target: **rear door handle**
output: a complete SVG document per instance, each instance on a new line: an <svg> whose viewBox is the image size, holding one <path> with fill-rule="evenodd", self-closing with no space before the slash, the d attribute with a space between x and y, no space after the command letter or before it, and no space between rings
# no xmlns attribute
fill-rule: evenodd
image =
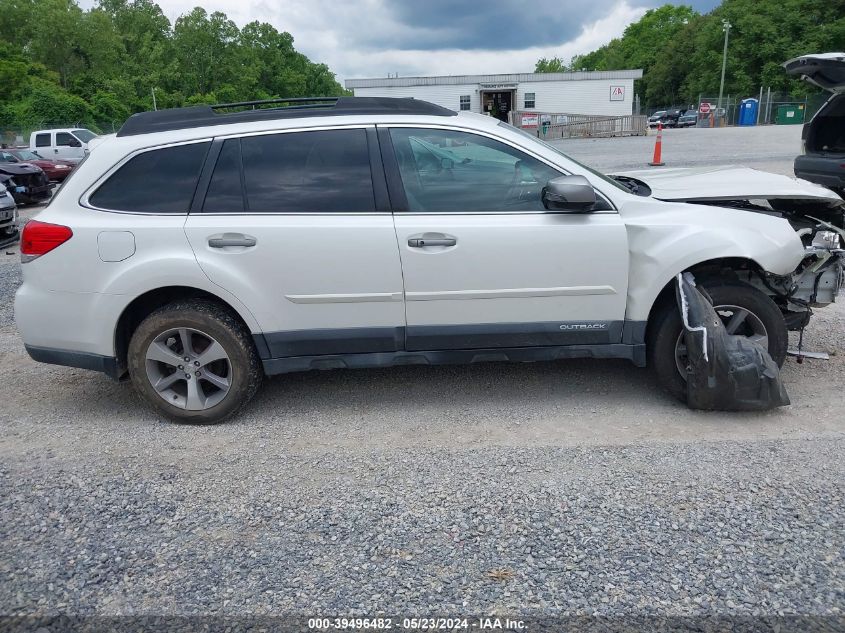
<svg viewBox="0 0 845 633"><path fill-rule="evenodd" d="M420 248L428 246L455 246L458 241L454 238L412 238L408 240L408 246L414 248Z"/></svg>
<svg viewBox="0 0 845 633"><path fill-rule="evenodd" d="M257 243L257 239L251 236L232 234L227 234L222 237L216 238L209 238L208 241L209 246L213 248L236 247L254 247Z"/></svg>

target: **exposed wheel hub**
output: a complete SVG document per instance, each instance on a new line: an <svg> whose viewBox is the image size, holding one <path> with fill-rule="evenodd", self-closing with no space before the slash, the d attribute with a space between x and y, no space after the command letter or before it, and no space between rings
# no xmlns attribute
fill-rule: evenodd
<svg viewBox="0 0 845 633"><path fill-rule="evenodd" d="M761 319L749 309L732 305L713 306L729 334L745 336L754 341L764 348L768 350L768 333ZM685 379L690 370L686 344L686 332L683 328L678 337L675 348L675 359L678 372Z"/></svg>

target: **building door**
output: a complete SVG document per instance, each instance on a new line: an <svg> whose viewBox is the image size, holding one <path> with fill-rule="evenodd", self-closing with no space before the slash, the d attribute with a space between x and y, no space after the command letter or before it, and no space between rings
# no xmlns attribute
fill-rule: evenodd
<svg viewBox="0 0 845 633"><path fill-rule="evenodd" d="M508 113L513 109L514 97L514 91L508 90L509 91L486 92L482 93L482 108L484 112L504 122L508 122Z"/></svg>

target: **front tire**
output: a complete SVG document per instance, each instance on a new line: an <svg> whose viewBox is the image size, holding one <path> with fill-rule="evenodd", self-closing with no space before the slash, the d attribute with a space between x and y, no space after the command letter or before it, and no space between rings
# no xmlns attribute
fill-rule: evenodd
<svg viewBox="0 0 845 633"><path fill-rule="evenodd" d="M771 298L756 288L738 281L705 281L700 284L709 295L716 310L729 330L734 327L735 331L730 333L745 335L758 341L766 347L770 355L779 367L785 361L788 343L788 331L781 311ZM683 345L683 323L673 294L671 300L667 300L657 308L649 323L647 335L647 347L648 363L653 369L661 386L672 395L681 400L686 401L686 378L683 373L683 363L678 359Z"/></svg>
<svg viewBox="0 0 845 633"><path fill-rule="evenodd" d="M143 320L132 335L128 351L128 368L133 385L144 399L160 412L176 422L199 424L216 424L233 415L253 397L263 378L263 371L251 336L233 314L218 304L208 301L195 300L171 303L155 311Z"/></svg>

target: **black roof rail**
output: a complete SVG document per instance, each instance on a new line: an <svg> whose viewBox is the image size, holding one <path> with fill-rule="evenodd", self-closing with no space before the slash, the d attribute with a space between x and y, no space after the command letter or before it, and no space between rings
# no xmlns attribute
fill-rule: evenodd
<svg viewBox="0 0 845 633"><path fill-rule="evenodd" d="M408 98L370 97L314 97L310 98L285 98L214 105L203 105L139 113L130 116L117 133L118 137L236 123L293 118L340 115L400 115L409 114L433 116L457 116L455 111L424 101ZM234 109L238 111L225 112ZM280 107L267 107L275 105Z"/></svg>

